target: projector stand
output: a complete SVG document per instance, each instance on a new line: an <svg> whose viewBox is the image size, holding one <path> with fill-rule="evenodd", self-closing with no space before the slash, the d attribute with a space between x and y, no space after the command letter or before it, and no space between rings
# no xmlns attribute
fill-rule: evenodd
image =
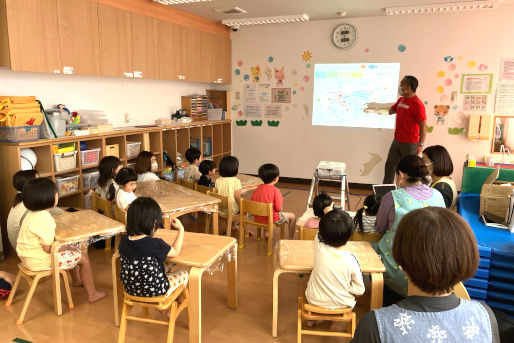
<svg viewBox="0 0 514 343"><path fill-rule="evenodd" d="M322 173L319 172L321 163L320 164L314 173L311 184L309 196L307 204L307 210L312 206L311 201L314 190L315 188L315 195L319 194L318 193L318 186L320 180L334 181L341 181L341 197L331 197L335 200L341 200L341 208L345 211L345 197L348 205L348 210L350 210L350 205L349 190L346 171L342 171L330 170L324 169Z"/></svg>

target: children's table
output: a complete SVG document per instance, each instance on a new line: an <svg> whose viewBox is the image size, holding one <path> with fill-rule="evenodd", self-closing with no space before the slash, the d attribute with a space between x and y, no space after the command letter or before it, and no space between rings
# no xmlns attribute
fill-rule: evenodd
<svg viewBox="0 0 514 343"><path fill-rule="evenodd" d="M189 342L194 343L201 342L201 308L201 297L202 289L201 284L202 274L210 268L215 268L219 264L227 262L227 282L228 308L237 309L237 240L231 237L209 235L198 233L184 232L184 238L182 248L180 254L175 257L169 257L167 261L191 267L189 274L189 293L190 295L188 307L189 321ZM178 232L174 230L164 230L162 229L157 231L155 237L161 238L171 246ZM118 291L113 294L115 306L115 324L119 327L119 307L116 306L118 298L122 294ZM121 283L117 273L113 271L113 284L118 284L121 291Z"/></svg>
<svg viewBox="0 0 514 343"><path fill-rule="evenodd" d="M278 320L278 279L281 273L293 273L297 274L304 273L310 273L313 267L314 259L314 240L280 240L278 247L278 253L275 254L275 269L273 279L273 307L272 330L272 336L277 338ZM359 262L363 274L370 274L371 280L371 290L370 310L377 309L382 306L383 288L383 277L382 273L385 272L385 268L378 255L368 242L352 241L348 241L344 248L354 254Z"/></svg>
<svg viewBox="0 0 514 343"><path fill-rule="evenodd" d="M158 181L138 182L135 194L139 197L151 197L159 204L165 218L176 217L188 213L200 211L212 214L213 220L213 234L218 236L218 204L222 200L164 180L156 180Z"/></svg>
<svg viewBox="0 0 514 343"><path fill-rule="evenodd" d="M125 226L121 223L96 212L91 210L81 210L76 212L69 212L65 211L61 214L55 215L53 217L56 223L55 236L55 241L51 248L54 300L54 309L57 315L62 315L61 291L60 286L59 272L57 256L58 251L61 246L81 242L87 240L93 236L111 236L125 231Z"/></svg>
<svg viewBox="0 0 514 343"><path fill-rule="evenodd" d="M263 184L262 180L259 178L254 176L243 174L239 174L236 176L241 182L242 188L241 190L243 193L257 188L259 185ZM220 176L218 172L217 172L213 175L211 179L214 184L216 180Z"/></svg>

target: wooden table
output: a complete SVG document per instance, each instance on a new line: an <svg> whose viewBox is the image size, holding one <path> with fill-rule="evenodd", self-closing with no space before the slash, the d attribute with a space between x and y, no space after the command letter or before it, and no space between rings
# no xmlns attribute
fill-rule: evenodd
<svg viewBox="0 0 514 343"><path fill-rule="evenodd" d="M280 240L277 257L275 259L275 269L273 279L273 307L272 330L272 336L277 338L278 316L278 279L281 273L310 273L313 267L314 255L314 241L310 240ZM385 268L378 255L368 242L348 241L344 249L353 253L359 262L362 272L370 274L371 278L371 291L370 310L382 307L383 287L383 277L382 273L385 272Z"/></svg>
<svg viewBox="0 0 514 343"><path fill-rule="evenodd" d="M257 177L249 175L243 174L238 174L236 177L241 181L242 189L243 194L245 192L252 190L256 188L263 183L261 179ZM219 174L217 171L211 178L211 179L214 184L216 180L219 176Z"/></svg>
<svg viewBox="0 0 514 343"><path fill-rule="evenodd" d="M218 203L220 203L220 199L212 197L185 187L163 180L156 180L158 181L138 182L135 194L139 197L151 197L159 204L165 218L176 217L188 213L200 211L208 213L212 213L213 219L213 234L218 236Z"/></svg>
<svg viewBox="0 0 514 343"><path fill-rule="evenodd" d="M60 247L67 244L81 242L87 240L93 236L109 236L117 234L125 230L125 226L119 222L91 210L82 210L75 212L69 212L65 211L61 214L52 216L56 222L55 241L52 246L51 252L53 281L54 301L54 309L57 315L62 315L61 291L60 286L59 270L57 256L58 251Z"/></svg>
<svg viewBox="0 0 514 343"><path fill-rule="evenodd" d="M202 290L201 283L202 273L215 263L221 263L224 253L230 253L227 256L227 282L228 304L229 308L237 309L237 241L231 237L209 235L198 233L184 232L184 238L181 253L177 256L172 258L168 258L169 261L180 265L191 266L189 274L189 293L190 295L188 308L189 320L189 343L197 343L202 341L201 330L202 325L201 316L201 294ZM115 324L119 327L119 307L116 306L118 297L121 297L121 283L119 278L115 272L114 275L113 285L118 283L118 292L114 292L115 314ZM157 231L156 236L162 239L171 245L174 241L177 234L176 230L161 230Z"/></svg>

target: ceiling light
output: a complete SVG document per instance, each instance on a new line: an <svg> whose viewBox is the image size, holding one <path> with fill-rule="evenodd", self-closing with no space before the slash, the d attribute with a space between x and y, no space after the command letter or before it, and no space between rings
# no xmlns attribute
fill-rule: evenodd
<svg viewBox="0 0 514 343"><path fill-rule="evenodd" d="M341 12L337 12L338 16L339 16L343 17L346 16L346 12L344 11L339 11Z"/></svg>
<svg viewBox="0 0 514 343"><path fill-rule="evenodd" d="M282 16L264 17L250 18L232 19L222 20L222 24L232 27L236 27L249 25L270 24L284 23L301 22L308 21L310 17L306 14L301 14L299 15L290 15Z"/></svg>
<svg viewBox="0 0 514 343"><path fill-rule="evenodd" d="M165 5L172 5L189 3L202 2L209 2L214 0L152 0L155 2Z"/></svg>
<svg viewBox="0 0 514 343"><path fill-rule="evenodd" d="M413 6L396 7L386 8L386 15L416 14L420 14L442 12L462 11L467 10L474 10L489 9L498 8L500 0L489 0L487 1L467 1L450 3Z"/></svg>

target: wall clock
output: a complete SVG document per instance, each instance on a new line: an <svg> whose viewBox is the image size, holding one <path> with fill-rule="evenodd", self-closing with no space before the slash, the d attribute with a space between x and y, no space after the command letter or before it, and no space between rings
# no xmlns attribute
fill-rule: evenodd
<svg viewBox="0 0 514 343"><path fill-rule="evenodd" d="M357 29L351 24L345 23L337 26L334 30L332 34L332 41L336 47L343 49L348 49L352 47L356 43L357 39Z"/></svg>

